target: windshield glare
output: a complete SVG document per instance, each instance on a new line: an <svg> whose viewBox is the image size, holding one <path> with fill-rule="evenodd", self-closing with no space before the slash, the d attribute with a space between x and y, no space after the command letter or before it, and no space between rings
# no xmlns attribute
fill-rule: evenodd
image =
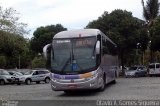
<svg viewBox="0 0 160 106"><path fill-rule="evenodd" d="M149 68L155 68L155 65L149 65Z"/></svg>
<svg viewBox="0 0 160 106"><path fill-rule="evenodd" d="M4 72L3 70L1 74L4 75L11 75L6 71L4 69Z"/></svg>
<svg viewBox="0 0 160 106"><path fill-rule="evenodd" d="M24 74L25 75L29 75L33 73L33 71L29 71Z"/></svg>
<svg viewBox="0 0 160 106"><path fill-rule="evenodd" d="M17 72L12 75L20 75L18 76L24 75L22 73L18 72Z"/></svg>
<svg viewBox="0 0 160 106"><path fill-rule="evenodd" d="M92 68L96 66L96 60L94 50L95 45L96 41L96 37L87 37L85 38L79 38L65 39L61 39L53 40L53 48L54 50L52 58L52 69L58 71L62 71L66 73L69 72L75 72L84 71L88 69Z"/></svg>
<svg viewBox="0 0 160 106"><path fill-rule="evenodd" d="M138 69L136 68L138 67L131 67L130 66L129 71L134 70Z"/></svg>

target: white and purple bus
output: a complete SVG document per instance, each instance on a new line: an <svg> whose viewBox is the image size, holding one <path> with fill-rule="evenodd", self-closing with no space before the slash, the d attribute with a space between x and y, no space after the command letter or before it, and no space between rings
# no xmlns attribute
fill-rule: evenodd
<svg viewBox="0 0 160 106"><path fill-rule="evenodd" d="M98 29L83 29L79 30L63 31L58 33L54 36L51 44L47 44L43 49L43 51L45 58L50 57L47 54L49 48L51 51L51 75L51 86L52 90L57 91L63 91L67 92L75 90L90 89L98 89L102 92L105 88L106 84L111 82L115 83L116 82L116 78L118 67L117 45L110 39Z"/></svg>

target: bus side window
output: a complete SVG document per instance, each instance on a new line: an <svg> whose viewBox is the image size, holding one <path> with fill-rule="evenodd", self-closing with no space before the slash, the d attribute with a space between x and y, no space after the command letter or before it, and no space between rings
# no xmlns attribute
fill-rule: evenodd
<svg viewBox="0 0 160 106"><path fill-rule="evenodd" d="M109 54L109 50L105 39L103 37L102 39L102 50L103 56L105 54Z"/></svg>
<svg viewBox="0 0 160 106"><path fill-rule="evenodd" d="M156 64L156 68L160 68L160 64Z"/></svg>
<svg viewBox="0 0 160 106"><path fill-rule="evenodd" d="M113 55L117 55L117 49L116 45L113 44L107 40L107 46L109 50L109 54L115 56Z"/></svg>

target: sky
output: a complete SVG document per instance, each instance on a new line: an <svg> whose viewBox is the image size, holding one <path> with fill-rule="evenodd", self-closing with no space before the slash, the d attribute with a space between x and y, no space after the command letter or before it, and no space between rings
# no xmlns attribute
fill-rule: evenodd
<svg viewBox="0 0 160 106"><path fill-rule="evenodd" d="M111 12L116 9L121 9L126 10L132 12L133 16L139 18L139 19L143 19L142 13L142 9L141 0L0 0L0 4L3 8L3 9L11 7L16 10L19 14L20 19L19 22L27 23L28 25L27 29L32 31L25 37L29 38L33 37L33 33L36 29L37 28L41 26L52 25L61 24L66 28L69 30L74 29L81 29L85 27L90 22L97 19L99 17L106 11L110 13Z"/></svg>

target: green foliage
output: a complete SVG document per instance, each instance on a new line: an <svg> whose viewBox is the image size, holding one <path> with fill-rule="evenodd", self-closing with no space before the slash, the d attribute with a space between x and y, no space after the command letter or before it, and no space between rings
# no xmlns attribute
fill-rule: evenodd
<svg viewBox="0 0 160 106"><path fill-rule="evenodd" d="M155 22L151 28L150 29L150 33L152 37L151 38L151 42L152 40L151 45L151 50L156 51L160 51L160 45L159 47L160 43L160 16L156 18Z"/></svg>
<svg viewBox="0 0 160 106"><path fill-rule="evenodd" d="M0 56L0 68L5 68L6 64L6 60L5 56Z"/></svg>
<svg viewBox="0 0 160 106"><path fill-rule="evenodd" d="M39 56L40 57L35 57L32 61L32 68L45 68L46 64L46 62L44 58Z"/></svg>
<svg viewBox="0 0 160 106"><path fill-rule="evenodd" d="M151 27L154 22L155 18L158 16L159 12L159 4L158 0L148 0L146 1L146 5L144 5L144 1L142 0L143 11L143 15L148 25L148 27Z"/></svg>
<svg viewBox="0 0 160 106"><path fill-rule="evenodd" d="M120 9L112 11L110 14L108 12L104 12L104 14L96 20L95 20L87 25L87 28L95 28L99 29L112 39L118 46L119 52L119 57L121 61L122 67L123 65L123 64L127 62L127 58L131 56L133 50L133 49L137 49L137 43L141 43L143 50L145 50L147 46L146 46L148 41L147 32L142 28L145 22L132 16L132 13L124 10L118 10ZM132 55L132 56L136 56L134 55ZM134 57L133 58L134 60Z"/></svg>
<svg viewBox="0 0 160 106"><path fill-rule="evenodd" d="M156 19L159 13L160 5L158 0L148 0L146 1L146 5L144 5L144 0L142 0L143 11L143 15L146 21L147 27L147 31L149 31L148 36L149 34L150 41L153 43L149 44L148 43L148 48L150 45L150 62L154 62L153 59L153 55L152 51L156 51L154 50L159 49L154 45L156 45L156 41L157 43L160 39L158 36L154 36L153 32L154 30L153 26L154 26Z"/></svg>
<svg viewBox="0 0 160 106"><path fill-rule="evenodd" d="M30 43L31 49L35 52L37 53L35 54L42 53L42 50L45 45L49 43L51 43L52 40L54 35L61 31L68 30L61 25L62 24L56 24L58 25L53 25L42 27L37 28L35 32L33 33L34 37L33 36Z"/></svg>
<svg viewBox="0 0 160 106"><path fill-rule="evenodd" d="M0 42L0 51L1 49L0 53L3 53L7 55L8 56L12 56L17 54L21 54L22 52L27 51L26 42L26 41L23 37L18 35L12 34L6 32L0 31L0 36L1 34L0 40L1 44Z"/></svg>
<svg viewBox="0 0 160 106"><path fill-rule="evenodd" d="M28 52L29 52L29 47L28 49L26 38L25 40L22 36L9 33L8 32L0 31L0 43L1 41L0 46L0 54L2 54L6 56L6 68L13 68L18 67L19 55L22 55Z"/></svg>

